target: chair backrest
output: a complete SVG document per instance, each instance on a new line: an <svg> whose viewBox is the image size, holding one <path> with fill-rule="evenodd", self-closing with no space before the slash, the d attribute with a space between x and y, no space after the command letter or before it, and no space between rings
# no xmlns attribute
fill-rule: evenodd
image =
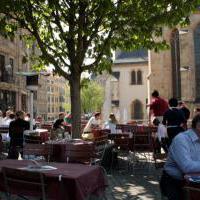
<svg viewBox="0 0 200 200"><path fill-rule="evenodd" d="M28 135L24 135L24 141L25 143L40 144L42 143L41 136L36 136Z"/></svg>
<svg viewBox="0 0 200 200"><path fill-rule="evenodd" d="M197 199L195 200L199 199L200 195L200 187L199 189L197 185L196 187L194 186L184 186L183 189L183 199L186 200L193 200Z"/></svg>
<svg viewBox="0 0 200 200"><path fill-rule="evenodd" d="M70 143L66 145L66 152L67 162L84 163L90 164L92 160L95 156L94 145L92 144L80 144L82 145L76 144L70 144Z"/></svg>
<svg viewBox="0 0 200 200"><path fill-rule="evenodd" d="M145 151L153 151L153 146L152 135L152 131L151 127L147 126L134 126L133 139L133 148L134 150Z"/></svg>
<svg viewBox="0 0 200 200"><path fill-rule="evenodd" d="M95 150L97 157L102 157L104 153L106 146L108 143L108 134L106 133L102 133L96 137L95 136L93 140L94 142Z"/></svg>
<svg viewBox="0 0 200 200"><path fill-rule="evenodd" d="M10 194L18 192L20 192L20 195L27 195L27 191L30 191L31 195L34 196L42 196L42 199L44 200L48 199L46 197L45 187L46 187L43 174L38 172L28 171L17 169L2 167L2 171L4 179L5 188L7 193Z"/></svg>
<svg viewBox="0 0 200 200"><path fill-rule="evenodd" d="M126 133L133 132L133 125L127 124L117 124L116 127L117 130L121 130L123 132L121 133Z"/></svg>
<svg viewBox="0 0 200 200"><path fill-rule="evenodd" d="M51 146L52 145L40 144L34 144L28 143L24 145L23 149L23 153L24 157L26 155L43 156L45 158L47 158L49 160L52 153Z"/></svg>
<svg viewBox="0 0 200 200"><path fill-rule="evenodd" d="M125 137L121 136L122 137L118 137L114 138L114 146L119 149L125 151L129 151L130 149L130 143L131 139L129 137Z"/></svg>

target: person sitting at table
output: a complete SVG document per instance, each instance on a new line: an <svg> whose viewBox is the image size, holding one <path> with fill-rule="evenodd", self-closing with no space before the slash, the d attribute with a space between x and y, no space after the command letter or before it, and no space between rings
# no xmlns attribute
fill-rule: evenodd
<svg viewBox="0 0 200 200"><path fill-rule="evenodd" d="M106 129L110 129L110 131L112 134L116 134L117 133L116 126L116 125L118 122L114 114L115 113L111 113L109 116L109 117L108 121L105 122L104 127Z"/></svg>
<svg viewBox="0 0 200 200"><path fill-rule="evenodd" d="M56 138L57 137L64 137L65 128L64 127L64 119L65 115L62 111L60 114L59 112L59 118L55 121L53 125L53 130Z"/></svg>
<svg viewBox="0 0 200 200"><path fill-rule="evenodd" d="M161 153L161 146L166 154L168 151L168 141L167 130L165 126L158 120L160 119L155 118L153 121L153 125L157 127L156 137L155 141L155 145L154 152L157 153Z"/></svg>
<svg viewBox="0 0 200 200"><path fill-rule="evenodd" d="M199 173L200 171L200 155L199 157L200 149L200 113L193 118L192 123L192 129L189 129L186 131L178 134L173 140L168 153L168 157L166 162L160 182L160 187L162 194L166 196L169 200L180 200L185 199L181 196L182 194L182 184L184 179L184 175L186 174L195 173Z"/></svg>
<svg viewBox="0 0 200 200"><path fill-rule="evenodd" d="M20 149L20 153L22 156L23 142L23 134L25 130L29 130L30 126L29 122L25 121L24 118L24 113L23 111L19 111L17 112L16 113L16 119L10 123L9 130L10 141L10 145L9 149L8 158L13 159L18 159L19 153L17 150L18 146Z"/></svg>
<svg viewBox="0 0 200 200"><path fill-rule="evenodd" d="M92 130L95 129L100 129L101 127L101 114L100 112L96 112L94 115L94 116L91 117L87 123L83 131L82 138L85 139L93 139L93 137Z"/></svg>

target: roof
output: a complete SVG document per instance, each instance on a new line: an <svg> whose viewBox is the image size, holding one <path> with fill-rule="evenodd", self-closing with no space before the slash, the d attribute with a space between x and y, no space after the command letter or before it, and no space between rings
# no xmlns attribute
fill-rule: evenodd
<svg viewBox="0 0 200 200"><path fill-rule="evenodd" d="M116 52L116 57L114 61L115 64L120 63L133 63L148 62L148 51L144 49L142 49L138 50L129 52L121 51Z"/></svg>

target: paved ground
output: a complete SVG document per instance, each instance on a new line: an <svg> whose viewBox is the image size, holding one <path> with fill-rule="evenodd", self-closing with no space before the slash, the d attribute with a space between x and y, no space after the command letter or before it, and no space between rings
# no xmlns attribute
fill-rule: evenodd
<svg viewBox="0 0 200 200"><path fill-rule="evenodd" d="M133 171L131 170L127 171L119 170L112 172L112 174L108 174L109 187L108 188L106 194L106 198L109 200L159 200L161 199L160 194L159 186L158 182L160 177L161 171L160 169L155 169L153 165L151 165L149 170L147 165L145 166L139 166L143 169L139 170L139 169Z"/></svg>

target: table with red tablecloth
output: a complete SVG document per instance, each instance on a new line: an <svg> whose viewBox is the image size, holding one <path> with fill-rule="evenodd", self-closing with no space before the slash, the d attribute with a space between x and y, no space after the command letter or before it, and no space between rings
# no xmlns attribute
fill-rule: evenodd
<svg viewBox="0 0 200 200"><path fill-rule="evenodd" d="M89 145L93 145L93 142L89 141L85 141L80 139L67 140L64 139L60 140L55 140L46 142L46 145L49 145L52 151L51 159L52 161L61 162L67 162L66 149L68 145L68 149L70 149L70 145L73 146L73 150L75 147L79 148L80 146Z"/></svg>
<svg viewBox="0 0 200 200"><path fill-rule="evenodd" d="M194 182L193 182L189 179L193 177L198 177L199 181L200 181L200 173L197 173L193 174L187 174L184 176L185 182L184 186L185 188L184 192L185 190L186 192L186 188L188 188L187 190L189 191L184 193L184 195L188 195L188 198L191 200L199 200L200 198L200 182ZM196 189L198 190L195 190Z"/></svg>
<svg viewBox="0 0 200 200"><path fill-rule="evenodd" d="M55 163L44 163L45 165L49 165L54 167L58 169L39 171L45 175L45 181L47 185L46 192L48 197L52 199L61 200L83 200L92 195L99 195L104 192L107 185L107 181L104 172L100 166L93 166L77 164ZM5 191L4 180L3 175L1 172L1 167L7 167L16 169L23 168L33 163L28 160L2 160L0 163L0 191ZM16 189L15 194L19 194L22 192L27 195L31 195L31 188L26 187L24 184L23 187L20 186Z"/></svg>

